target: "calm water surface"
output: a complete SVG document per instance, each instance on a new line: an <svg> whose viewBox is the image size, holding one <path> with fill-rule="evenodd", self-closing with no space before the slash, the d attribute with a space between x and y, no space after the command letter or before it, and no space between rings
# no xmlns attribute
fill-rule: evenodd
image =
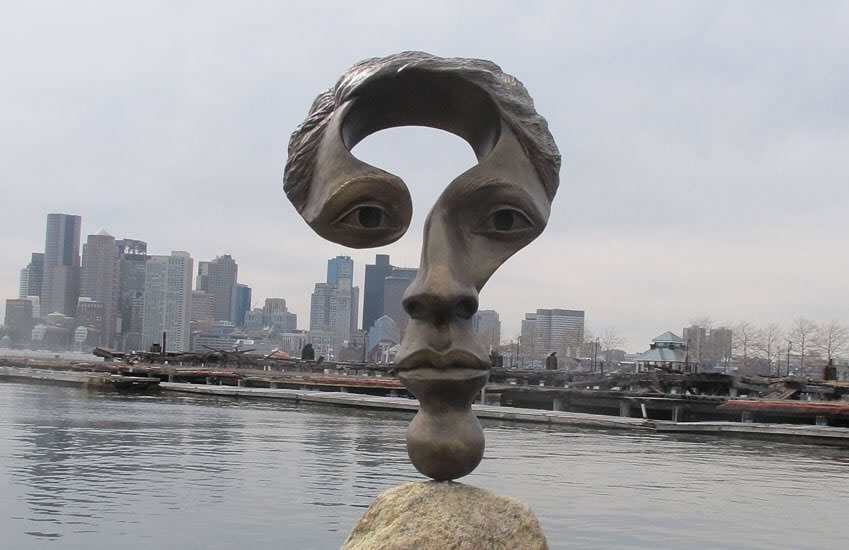
<svg viewBox="0 0 849 550"><path fill-rule="evenodd" d="M380 491L420 477L406 459L403 437L409 417L399 414L184 395L134 396L58 387L0 383L0 548L148 549L153 548L338 549L349 529ZM486 422L487 455L480 467L463 481L521 499L535 510L553 548L846 548L849 537L849 450L748 441L560 428Z"/></svg>

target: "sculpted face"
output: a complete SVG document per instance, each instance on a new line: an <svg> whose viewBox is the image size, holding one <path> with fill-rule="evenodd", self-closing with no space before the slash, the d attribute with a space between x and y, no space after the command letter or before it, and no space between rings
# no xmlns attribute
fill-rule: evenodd
<svg viewBox="0 0 849 550"><path fill-rule="evenodd" d="M538 236L547 224L559 168L559 155L542 118L537 115L522 85L490 63L478 60L444 59L413 51L382 59L366 60L350 69L333 90L318 97L308 120L295 131L290 144L285 183L286 193L316 232L333 242L357 248L380 246L396 241L407 230L412 211L408 190L400 178L356 159L349 151L362 139L380 129L405 125L421 125L447 130L465 139L475 151L479 163L449 183L426 219L419 272L402 299L410 320L394 366L400 381L420 400L420 408L407 433L408 452L415 467L436 480L454 479L470 473L482 459L485 437L470 405L489 377L489 357L473 330L472 319L478 308L478 295L486 282L503 262Z"/></svg>

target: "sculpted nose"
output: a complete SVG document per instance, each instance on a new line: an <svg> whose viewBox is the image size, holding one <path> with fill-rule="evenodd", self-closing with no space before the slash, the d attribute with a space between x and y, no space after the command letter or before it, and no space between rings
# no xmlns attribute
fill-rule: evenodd
<svg viewBox="0 0 849 550"><path fill-rule="evenodd" d="M469 319L478 311L478 293L474 287L463 285L448 274L432 273L419 274L419 275L406 291L402 303L405 310L412 319L435 324L445 324L458 319Z"/></svg>

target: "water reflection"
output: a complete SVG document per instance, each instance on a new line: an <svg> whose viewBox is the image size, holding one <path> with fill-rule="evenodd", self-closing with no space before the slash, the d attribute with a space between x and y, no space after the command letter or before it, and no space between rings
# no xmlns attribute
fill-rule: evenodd
<svg viewBox="0 0 849 550"><path fill-rule="evenodd" d="M420 477L408 462L403 439L410 415L259 401L245 401L165 394L160 397L125 396L52 387L0 383L0 526L4 548L34 548L47 539L60 539L62 548L237 547L338 548L351 525L380 491ZM849 451L842 449L741 440L626 432L606 432L486 421L487 455L479 468L464 481L524 500L534 508L554 548L817 548L842 546L842 511L849 499Z"/></svg>

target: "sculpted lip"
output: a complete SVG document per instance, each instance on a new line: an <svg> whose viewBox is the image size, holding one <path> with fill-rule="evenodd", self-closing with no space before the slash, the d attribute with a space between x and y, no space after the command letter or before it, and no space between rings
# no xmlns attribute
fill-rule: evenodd
<svg viewBox="0 0 849 550"><path fill-rule="evenodd" d="M479 357L473 353L462 349L452 349L444 353L437 352L431 349L423 348L412 352L399 360L394 367L397 373L423 368L448 369L463 369L486 370L490 369L490 362Z"/></svg>

